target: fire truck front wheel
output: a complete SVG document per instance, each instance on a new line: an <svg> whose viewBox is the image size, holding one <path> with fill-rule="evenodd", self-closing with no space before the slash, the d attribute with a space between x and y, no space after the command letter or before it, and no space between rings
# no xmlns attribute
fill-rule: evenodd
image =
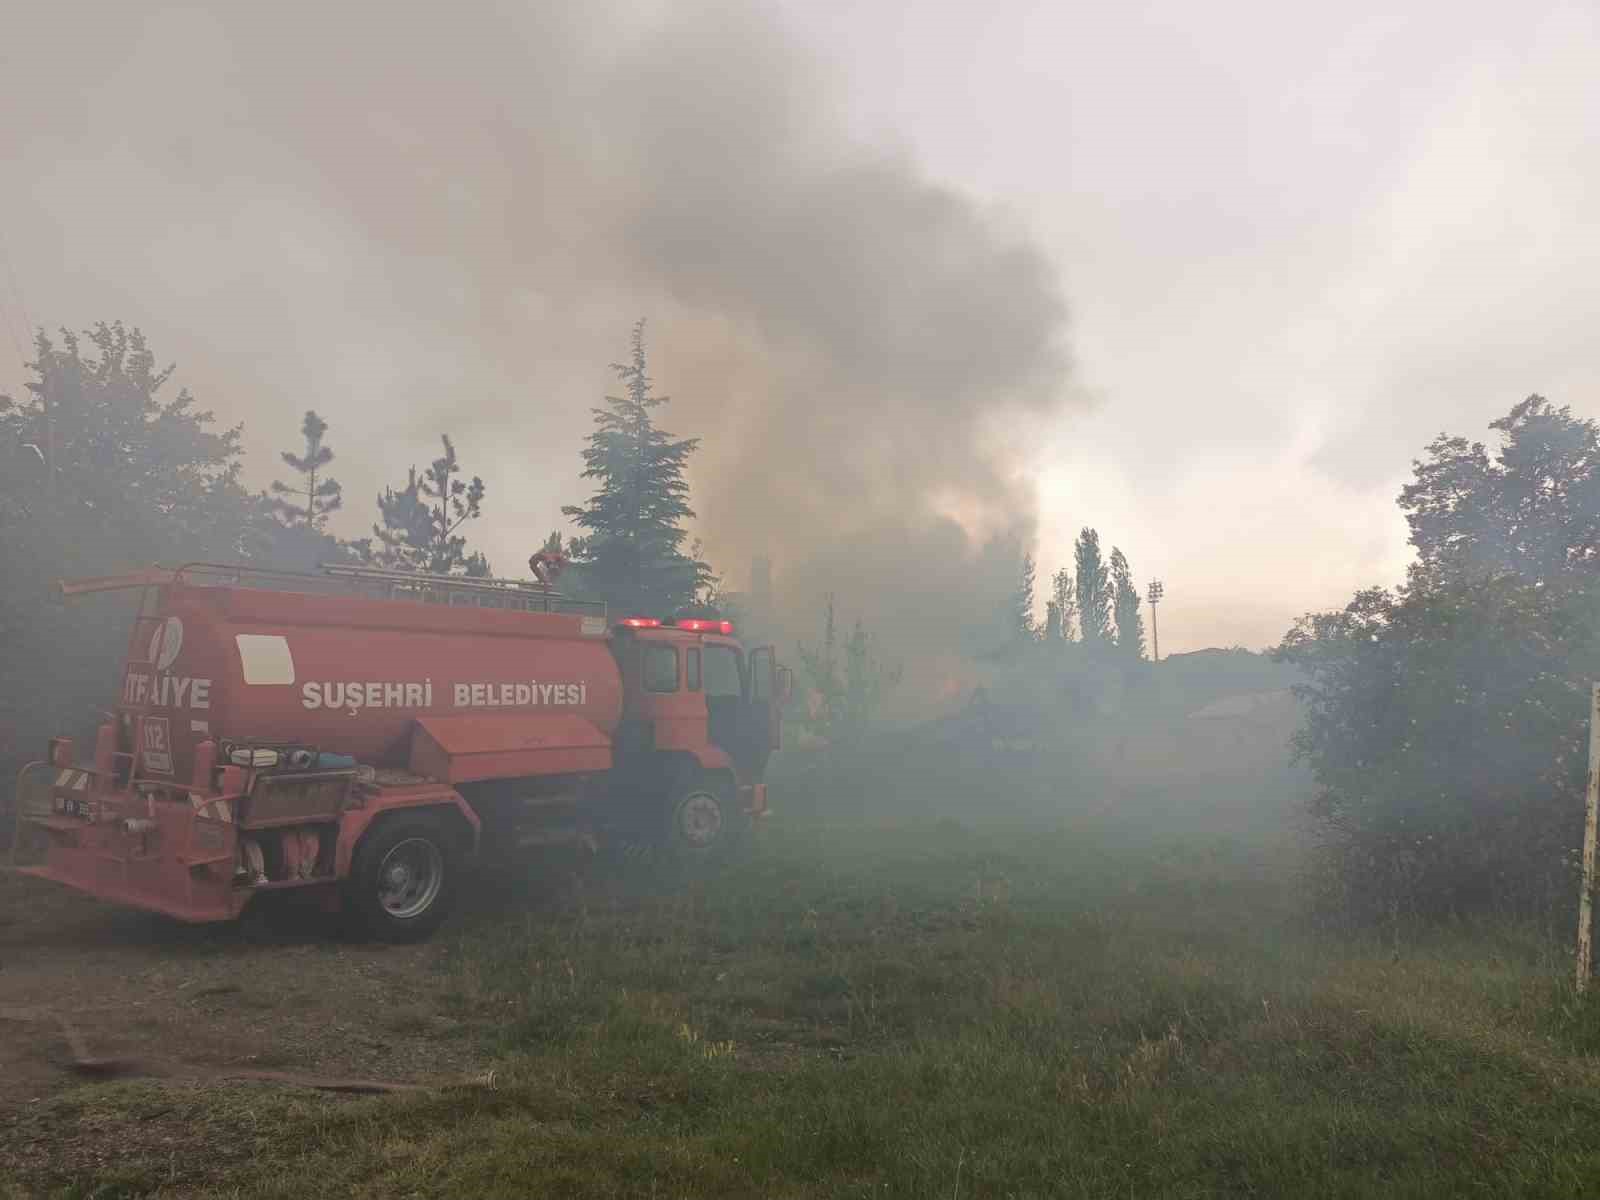
<svg viewBox="0 0 1600 1200"><path fill-rule="evenodd" d="M456 896L460 859L449 831L442 822L424 813L392 820L372 833L358 847L348 887L348 901L368 933L386 942L414 942L430 936L447 914Z"/></svg>
<svg viewBox="0 0 1600 1200"><path fill-rule="evenodd" d="M733 788L711 777L692 776L674 788L667 806L667 841L669 848L680 854L695 857L719 855L732 849L741 839L740 835L747 820L738 810Z"/></svg>

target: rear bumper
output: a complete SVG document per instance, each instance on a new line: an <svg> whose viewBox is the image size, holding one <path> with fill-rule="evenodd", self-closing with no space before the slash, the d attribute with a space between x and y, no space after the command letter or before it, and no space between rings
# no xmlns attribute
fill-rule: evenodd
<svg viewBox="0 0 1600 1200"><path fill-rule="evenodd" d="M160 913L185 922L202 923L233 920L249 901L251 891L234 887L235 835L231 824L198 816L189 804L159 801L125 805L141 815L131 822L97 797L90 808L100 819L53 816L24 817L18 831L30 828L45 835L46 846L43 861L18 867L18 873L49 880L108 902Z"/></svg>
<svg viewBox="0 0 1600 1200"><path fill-rule="evenodd" d="M189 923L208 923L236 919L250 898L250 891L232 888L231 881L220 881L170 861L117 859L90 851L57 847L51 850L49 860L43 865L19 867L17 873L53 881L107 902L158 913Z"/></svg>

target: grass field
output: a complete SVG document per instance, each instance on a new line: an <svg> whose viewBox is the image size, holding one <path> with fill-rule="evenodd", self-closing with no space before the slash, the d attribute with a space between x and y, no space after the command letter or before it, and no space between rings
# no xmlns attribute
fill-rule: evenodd
<svg viewBox="0 0 1600 1200"><path fill-rule="evenodd" d="M495 1081L354 1100L291 1088L174 1078L78 1084L8 1107L0 1134L0 1194L23 1195L841 1197L1600 1195L1600 1014L1575 1002L1561 946L1533 930L1477 929L1359 941L1311 931L1296 900L1291 858L1246 839L1134 836L1113 824L994 832L928 819L895 825L778 823L746 858L716 873L547 861L478 882L464 909L420 958L399 960L415 979L380 1005L352 992L346 1022L422 1054L435 1041ZM179 972L218 959L243 988L213 987L211 1004L251 1006L290 1043L310 994L400 952L347 946L293 929L263 943L229 932L151 949ZM32 884L6 892L12 909L33 902Z"/></svg>

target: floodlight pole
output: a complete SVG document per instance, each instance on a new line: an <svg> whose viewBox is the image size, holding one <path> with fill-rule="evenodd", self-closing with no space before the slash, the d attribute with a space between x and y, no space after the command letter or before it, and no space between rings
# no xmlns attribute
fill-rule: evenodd
<svg viewBox="0 0 1600 1200"><path fill-rule="evenodd" d="M1590 714L1590 739L1586 797L1586 818L1582 865L1582 887L1580 898L1576 977L1576 990L1581 994L1586 992L1591 977L1592 957L1592 899L1596 862L1597 820L1600 816L1600 682L1592 686Z"/></svg>
<svg viewBox="0 0 1600 1200"><path fill-rule="evenodd" d="M1164 584L1158 580L1152 580L1148 587L1147 597L1151 610L1153 661L1159 664L1159 638L1157 616L1157 606L1164 596Z"/></svg>

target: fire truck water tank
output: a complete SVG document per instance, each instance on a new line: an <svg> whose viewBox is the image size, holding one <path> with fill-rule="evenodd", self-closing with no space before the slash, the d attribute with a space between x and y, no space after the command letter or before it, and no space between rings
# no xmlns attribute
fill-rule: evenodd
<svg viewBox="0 0 1600 1200"><path fill-rule="evenodd" d="M541 716L579 717L609 739L621 715L622 683L602 618L240 588L187 586L168 590L147 654L126 666L121 704L141 714L139 737L146 771L188 778L195 745L208 739L296 744L378 765L404 765L417 718L476 714L525 715L532 729Z"/></svg>

